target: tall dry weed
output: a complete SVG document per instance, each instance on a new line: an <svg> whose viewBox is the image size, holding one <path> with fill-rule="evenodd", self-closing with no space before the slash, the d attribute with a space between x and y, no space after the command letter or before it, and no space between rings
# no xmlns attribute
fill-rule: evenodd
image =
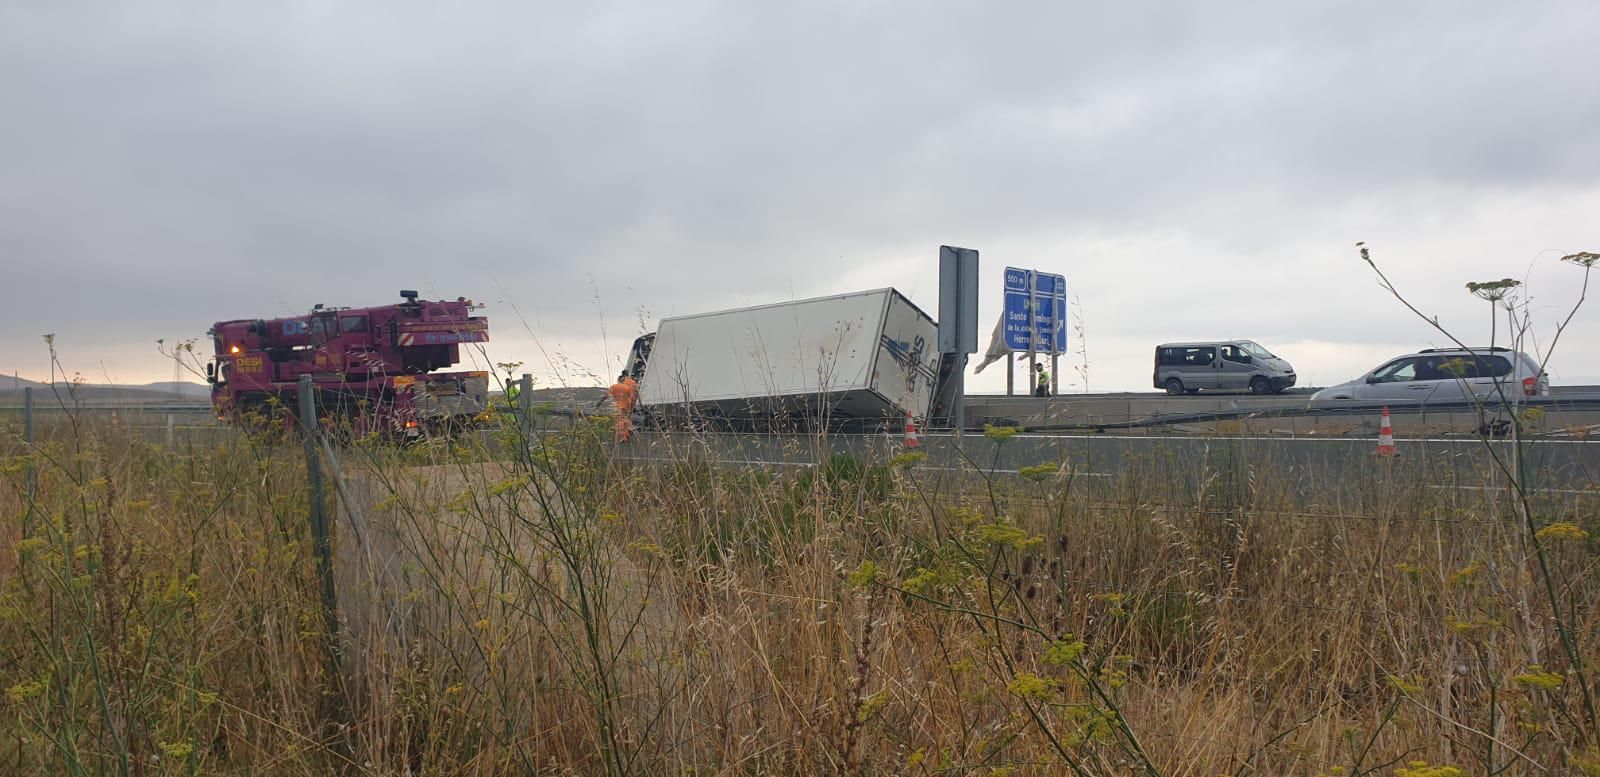
<svg viewBox="0 0 1600 777"><path fill-rule="evenodd" d="M0 653L8 695L0 712L0 762L7 773L406 774L1395 774L1452 765L1470 773L1580 773L1596 760L1570 665L1554 650L1537 667L1524 659L1528 638L1553 645L1553 625L1519 617L1519 601L1560 608L1583 634L1600 629L1596 511L1588 494L1545 494L1533 502L1561 584L1552 604L1517 550L1514 512L1482 490L1366 473L1357 479L1286 470L1223 438L1200 457L1161 455L1121 462L1119 478L1088 478L1070 461L997 471L1006 435L977 444L958 473L919 457L826 455L827 441L798 442L791 466L719 464L713 438L683 445L648 467L616 456L606 427L581 422L399 449L363 440L336 449L340 676L326 675L298 449L235 436L220 445L164 449L93 424L47 429L34 450L6 436ZM22 501L21 465L36 466L41 490L31 509ZM328 717L330 696L347 714Z"/></svg>

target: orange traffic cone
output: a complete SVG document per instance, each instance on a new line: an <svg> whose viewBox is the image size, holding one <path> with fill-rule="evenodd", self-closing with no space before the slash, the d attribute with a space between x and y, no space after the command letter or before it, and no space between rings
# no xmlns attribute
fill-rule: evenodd
<svg viewBox="0 0 1600 777"><path fill-rule="evenodd" d="M904 447L908 449L913 449L920 446L920 441L918 433L917 426L911 411L907 411L904 432Z"/></svg>
<svg viewBox="0 0 1600 777"><path fill-rule="evenodd" d="M1393 435L1389 410L1385 405L1382 414L1376 454L1380 456L1397 456L1397 450Z"/></svg>

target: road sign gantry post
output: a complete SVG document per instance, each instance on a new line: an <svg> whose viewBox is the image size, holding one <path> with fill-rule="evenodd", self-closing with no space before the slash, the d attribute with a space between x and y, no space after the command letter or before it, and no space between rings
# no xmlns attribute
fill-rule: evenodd
<svg viewBox="0 0 1600 777"><path fill-rule="evenodd" d="M965 395L964 382L967 356L977 351L978 268L979 254L978 250L949 246L940 246L940 292L939 301L938 344L940 352L955 361L953 409L955 434L958 439L962 436L965 424Z"/></svg>

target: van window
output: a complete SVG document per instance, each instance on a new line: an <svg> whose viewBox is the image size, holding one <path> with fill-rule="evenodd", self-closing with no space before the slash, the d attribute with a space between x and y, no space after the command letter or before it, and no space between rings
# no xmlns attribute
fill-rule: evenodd
<svg viewBox="0 0 1600 777"><path fill-rule="evenodd" d="M1238 346L1229 344L1221 346L1221 354L1223 359L1228 361L1242 364L1251 361L1246 351Z"/></svg>
<svg viewBox="0 0 1600 777"><path fill-rule="evenodd" d="M1413 358L1407 358L1394 361L1380 368L1374 372L1371 382L1376 383L1401 382L1409 382L1417 379L1418 360Z"/></svg>
<svg viewBox="0 0 1600 777"><path fill-rule="evenodd" d="M1164 347L1158 349L1158 364L1165 366L1210 367L1215 360L1216 348L1212 346L1196 346L1194 347Z"/></svg>
<svg viewBox="0 0 1600 777"><path fill-rule="evenodd" d="M1432 357L1428 360L1436 373L1436 379L1475 378L1493 378L1504 377L1512 372L1512 363L1503 356L1493 355L1483 356L1456 356Z"/></svg>
<svg viewBox="0 0 1600 777"><path fill-rule="evenodd" d="M1258 358L1269 359L1276 358L1272 353L1254 341L1243 341L1240 345L1244 351Z"/></svg>
<svg viewBox="0 0 1600 777"><path fill-rule="evenodd" d="M1503 377L1510 374L1513 369L1513 365L1506 357L1495 355L1475 357L1480 376L1487 377Z"/></svg>

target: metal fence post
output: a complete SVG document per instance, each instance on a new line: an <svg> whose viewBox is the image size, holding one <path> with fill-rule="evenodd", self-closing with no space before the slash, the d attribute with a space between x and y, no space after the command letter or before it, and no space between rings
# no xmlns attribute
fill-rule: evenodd
<svg viewBox="0 0 1600 777"><path fill-rule="evenodd" d="M171 413L166 414L165 437L166 448L171 449L175 447L175 416Z"/></svg>
<svg viewBox="0 0 1600 777"><path fill-rule="evenodd" d="M33 461L34 437L33 412L34 404L33 387L25 387L24 392L23 423L24 427L24 439L28 452L25 467L25 483L26 503L22 526L23 538L31 537L31 519L36 491L36 473Z"/></svg>
<svg viewBox="0 0 1600 777"><path fill-rule="evenodd" d="M331 553L331 533L326 511L326 496L322 473L319 445L320 427L317 417L315 388L310 375L301 375L298 384L299 418L304 447L309 501L308 520L318 570L322 602L329 676L329 682L339 683L338 643L339 631Z"/></svg>
<svg viewBox="0 0 1600 777"><path fill-rule="evenodd" d="M519 380L518 407L522 434L525 444L531 442L533 428L532 417L532 377L530 373L524 373Z"/></svg>

